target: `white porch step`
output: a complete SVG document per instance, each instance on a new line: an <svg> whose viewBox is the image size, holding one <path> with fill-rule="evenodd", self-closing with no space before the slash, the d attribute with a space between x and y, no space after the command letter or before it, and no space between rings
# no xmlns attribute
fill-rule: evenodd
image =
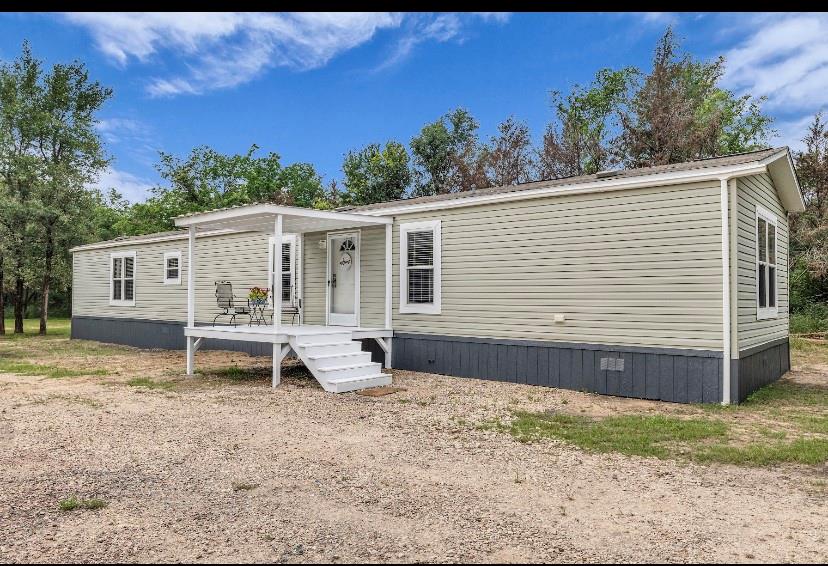
<svg viewBox="0 0 828 566"><path fill-rule="evenodd" d="M375 387L386 386L392 384L392 379L390 375L382 373L373 375L358 377L333 379L327 382L326 391L341 393L369 388Z"/></svg>
<svg viewBox="0 0 828 566"><path fill-rule="evenodd" d="M317 355L309 355L308 359L316 365L316 367L321 368L345 364L362 363L367 363L371 361L371 354L360 350L358 351L344 353Z"/></svg>
<svg viewBox="0 0 828 566"><path fill-rule="evenodd" d="M342 378L361 377L379 374L381 369L381 364L373 362L362 363L358 363L343 365L325 367L317 369L323 379L327 381L336 380Z"/></svg>
<svg viewBox="0 0 828 566"><path fill-rule="evenodd" d="M309 356L335 355L361 352L361 343L353 341L347 341L349 342L337 343L303 344L296 344Z"/></svg>
<svg viewBox="0 0 828 566"><path fill-rule="evenodd" d="M312 334L302 334L297 336L297 341L302 345L318 344L339 343L346 343L352 341L352 334L349 332L324 332L326 333Z"/></svg>
<svg viewBox="0 0 828 566"><path fill-rule="evenodd" d="M353 340L351 332L324 332L317 334L298 335L290 341L291 347L322 386L325 391L339 393L391 384L391 376L381 372L382 365L371 361L371 353L362 351L361 341Z"/></svg>

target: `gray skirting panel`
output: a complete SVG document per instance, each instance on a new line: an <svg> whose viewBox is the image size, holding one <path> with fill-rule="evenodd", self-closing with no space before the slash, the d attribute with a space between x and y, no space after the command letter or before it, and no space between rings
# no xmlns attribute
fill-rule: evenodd
<svg viewBox="0 0 828 566"><path fill-rule="evenodd" d="M787 337L740 352L739 359L731 361L731 402L736 403L742 402L753 392L777 380L790 370L790 354L789 341Z"/></svg>
<svg viewBox="0 0 828 566"><path fill-rule="evenodd" d="M84 317L72 316L71 333L72 338L98 341L151 349L169 349L182 350L186 349L186 341L183 331L185 324L180 322L151 321L128 319ZM201 347L203 349L237 351L256 356L272 356L272 348L271 344L254 342L215 340L206 339Z"/></svg>
<svg viewBox="0 0 828 566"><path fill-rule="evenodd" d="M398 369L553 387L612 395L685 403L716 403L721 402L722 356L716 351L634 347L612 347L590 344L490 339L394 333L392 366ZM74 338L129 345L142 348L185 349L184 323L76 316L72 318L71 334ZM743 402L750 393L776 380L790 369L789 344L786 338L741 353L741 359L731 361L731 402ZM264 343L206 340L202 348L243 352L255 356L271 356L272 346ZM362 340L364 350L371 352L373 361L382 363L385 355L373 339Z"/></svg>
<svg viewBox="0 0 828 566"><path fill-rule="evenodd" d="M722 352L662 348L610 347L601 345L511 340L502 340L394 333L392 367L399 369L554 387L612 395L686 403L721 403Z"/></svg>

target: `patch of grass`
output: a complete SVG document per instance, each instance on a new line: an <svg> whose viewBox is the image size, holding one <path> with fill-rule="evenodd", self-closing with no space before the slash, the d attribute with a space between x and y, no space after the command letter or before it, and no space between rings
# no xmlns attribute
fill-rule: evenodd
<svg viewBox="0 0 828 566"><path fill-rule="evenodd" d="M785 380L781 380L768 385L756 391L749 396L744 403L733 409L738 410L748 410L755 407L768 406L778 407L782 405L805 405L813 407L822 407L828 410L828 388L814 385L804 385Z"/></svg>
<svg viewBox="0 0 828 566"><path fill-rule="evenodd" d="M828 332L828 304L812 304L803 311L791 314L790 319L790 333L795 334L815 333L822 332Z"/></svg>
<svg viewBox="0 0 828 566"><path fill-rule="evenodd" d="M232 482L232 488L234 492L243 491L249 491L254 489L258 487L258 484L251 483L247 482Z"/></svg>
<svg viewBox="0 0 828 566"><path fill-rule="evenodd" d="M59 502L59 507L61 511L72 511L78 509L83 509L92 510L104 508L109 504L105 501L97 498L87 499L80 499L72 495L71 497L64 499Z"/></svg>
<svg viewBox="0 0 828 566"><path fill-rule="evenodd" d="M759 443L752 443L742 446L719 444L700 448L691 455L693 459L702 462L713 462L739 465L764 466L785 463L793 463L809 465L818 465L828 460L828 439L806 437L797 439L791 442Z"/></svg>
<svg viewBox="0 0 828 566"><path fill-rule="evenodd" d="M592 419L588 417L546 413L515 412L512 419L506 422L500 420L485 422L478 428L508 433L519 442L531 442L545 438L553 438L565 441L581 449L601 453L615 452L646 457L687 459L703 463L715 463L748 466L767 466L786 463L818 465L828 461L828 438L819 435L828 434L828 415L801 413L788 415L788 423L800 424L802 431L818 436L798 434L790 441L790 432L771 429L762 425L755 426L754 435L757 440L735 438L730 424L719 419L707 418L682 418L660 415L623 415ZM777 393L767 398L787 399L786 395Z"/></svg>
<svg viewBox="0 0 828 566"><path fill-rule="evenodd" d="M703 419L682 419L660 415L649 416L639 415L623 415L597 419L560 414L521 412L514 413L514 417L508 424L498 423L495 428L507 432L520 442L530 442L543 438L555 438L566 441L585 450L600 452L619 452L627 455L650 456L661 458L668 458L673 453L667 444L684 443L726 437L727 425L719 420Z"/></svg>
<svg viewBox="0 0 828 566"><path fill-rule="evenodd" d="M39 328L39 319L24 319L23 324L24 334L13 334L14 326L14 320L6 317L5 321L6 335L0 339L18 339L38 336ZM49 318L47 325L47 337L69 337L71 328L71 319L67 318Z"/></svg>
<svg viewBox="0 0 828 566"><path fill-rule="evenodd" d="M130 379L126 383L127 385L133 387L141 387L153 390L171 390L176 387L176 383L168 381L155 381L146 377L139 377Z"/></svg>
<svg viewBox="0 0 828 566"><path fill-rule="evenodd" d="M794 363L817 363L828 364L828 342L822 342L801 337L791 336L789 340L792 356Z"/></svg>
<svg viewBox="0 0 828 566"><path fill-rule="evenodd" d="M208 377L215 377L237 381L258 379L270 377L271 368L243 368L237 365L218 368L213 368L198 370L195 372ZM283 368L282 377L286 377L286 368Z"/></svg>
<svg viewBox="0 0 828 566"><path fill-rule="evenodd" d="M828 414L797 414L791 415L790 419L798 424L804 430L808 432L828 435Z"/></svg>
<svg viewBox="0 0 828 566"><path fill-rule="evenodd" d="M20 375L41 376L45 376L49 378L60 378L84 376L88 376L107 375L107 371L102 369L88 370L77 370L46 365L34 364L27 362L13 362L0 359L0 373L12 373Z"/></svg>

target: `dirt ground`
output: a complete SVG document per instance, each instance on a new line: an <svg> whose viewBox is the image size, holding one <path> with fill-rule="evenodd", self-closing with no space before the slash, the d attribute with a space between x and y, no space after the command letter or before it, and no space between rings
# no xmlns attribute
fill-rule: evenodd
<svg viewBox="0 0 828 566"><path fill-rule="evenodd" d="M279 389L268 388L266 362L231 353L199 352L197 364L207 372L189 379L181 375L185 357L180 352L149 352L54 340L43 346L52 363L108 371L107 375L54 378L0 373L0 558L13 562L187 561L334 562L378 561L477 562L661 562L828 562L828 469L786 466L759 468L712 465L584 452L555 440L525 444L475 425L518 407L529 410L563 409L598 414L627 410L682 411L682 406L605 397L560 390L396 371L393 384L406 390L382 397L326 393L302 371L288 371ZM62 511L58 503L68 497L104 499L106 508ZM791 379L828 381L828 367L795 369ZM255 379L233 379L233 373L215 368L260 366ZM135 377L148 378L151 387L128 385Z"/></svg>

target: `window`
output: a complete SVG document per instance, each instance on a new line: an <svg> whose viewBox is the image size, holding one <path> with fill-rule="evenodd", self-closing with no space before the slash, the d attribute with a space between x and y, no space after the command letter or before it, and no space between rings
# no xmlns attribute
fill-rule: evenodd
<svg viewBox="0 0 828 566"><path fill-rule="evenodd" d="M296 297L295 270L296 262L295 257L296 237L292 234L287 235L283 235L282 252L282 301L285 306L294 305ZM271 237L270 244L272 262L271 273L275 273L276 267L276 259L272 253L274 246L274 241ZM275 288L271 275L269 284Z"/></svg>
<svg viewBox="0 0 828 566"><path fill-rule="evenodd" d="M441 222L436 221L400 224L401 271L400 284L400 313L440 314L441 310Z"/></svg>
<svg viewBox="0 0 828 566"><path fill-rule="evenodd" d="M777 255L776 243L777 219L773 213L761 207L757 207L756 236L756 244L757 250L756 259L757 319L772 318L778 316L777 295L777 274L778 270L776 261Z"/></svg>
<svg viewBox="0 0 828 566"><path fill-rule="evenodd" d="M111 254L110 267L110 305L121 306L135 306L135 274L136 252L120 252Z"/></svg>
<svg viewBox="0 0 828 566"><path fill-rule="evenodd" d="M164 255L164 284L181 284L181 251L175 251L173 252L166 252Z"/></svg>

